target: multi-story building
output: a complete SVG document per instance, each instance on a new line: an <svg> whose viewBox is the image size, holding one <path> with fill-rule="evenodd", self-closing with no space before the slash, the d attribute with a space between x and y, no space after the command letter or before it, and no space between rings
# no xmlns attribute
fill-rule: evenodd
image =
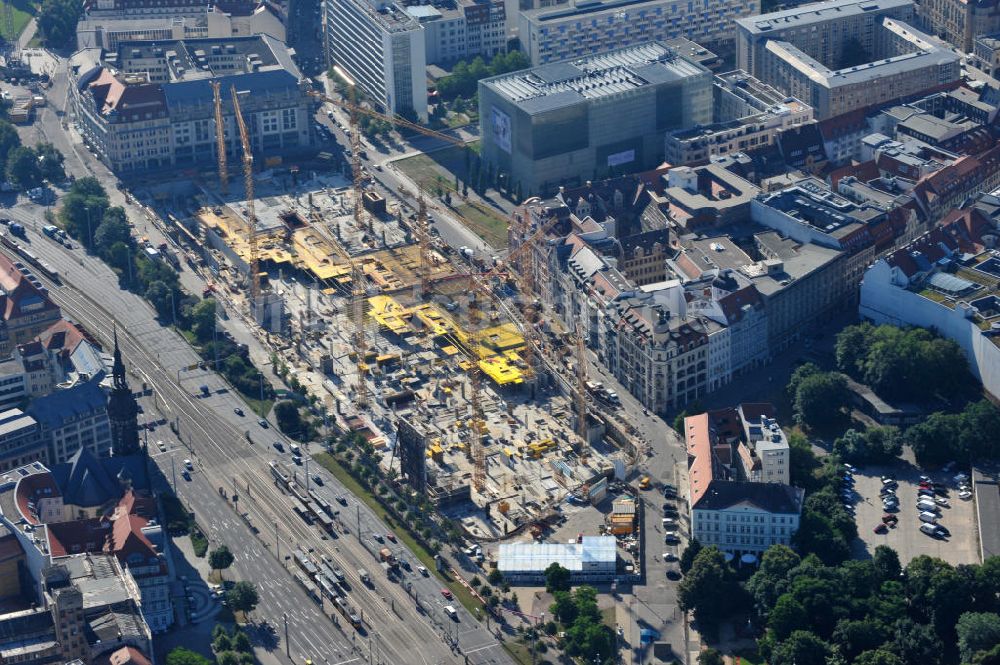
<svg viewBox="0 0 1000 665"><path fill-rule="evenodd" d="M970 63L990 76L995 78L1000 70L1000 34L994 32L993 34L984 34L975 38L972 50L973 56Z"/></svg>
<svg viewBox="0 0 1000 665"><path fill-rule="evenodd" d="M737 58L738 66L782 91L811 105L818 119L825 119L875 104L908 97L960 78L960 56L911 26L914 6L907 0L880 0L876 2L838 1L819 3L737 21Z"/></svg>
<svg viewBox="0 0 1000 665"><path fill-rule="evenodd" d="M234 160L241 154L240 139L233 112L230 90L235 86L240 95L240 104L254 152L270 156L304 153L313 145L312 118L316 103L307 95L311 84L297 69L286 46L268 35L220 39L120 42L117 50L95 59L96 48L76 53L71 64L71 93L77 113L77 122L84 139L113 170L123 174L215 163L217 150L212 79L218 82L225 91L222 96L226 150Z"/></svg>
<svg viewBox="0 0 1000 665"><path fill-rule="evenodd" d="M556 190L559 185L579 184L617 172L634 172L659 166L663 156L663 137L666 132L712 121L711 71L659 42L651 42L569 62L555 63L479 81L479 109L483 159L521 185L521 191L530 194Z"/></svg>
<svg viewBox="0 0 1000 665"><path fill-rule="evenodd" d="M713 83L714 121L710 124L667 133L665 143L665 160L672 165L685 165L707 163L713 156L731 154L763 149L776 144L778 135L783 131L813 120L813 110L801 101L783 94L742 71L736 71L716 76Z"/></svg>
<svg viewBox="0 0 1000 665"><path fill-rule="evenodd" d="M37 422L42 441L48 447L47 456L49 463L61 462L71 458L77 451L84 450L98 456L109 456L111 449L111 431L107 410L107 396L100 384L101 376L63 390L59 390L33 400L25 412Z"/></svg>
<svg viewBox="0 0 1000 665"><path fill-rule="evenodd" d="M61 319L61 309L49 299L47 292L38 279L25 267L16 265L11 259L4 255L0 255L0 337L0 358L9 357L15 346L29 342L48 328Z"/></svg>
<svg viewBox="0 0 1000 665"><path fill-rule="evenodd" d="M743 222L749 220L751 202L760 192L759 188L716 163L697 167L678 166L670 169L666 177L667 184L662 193L650 195L659 207L676 225L680 232L696 232Z"/></svg>
<svg viewBox="0 0 1000 665"><path fill-rule="evenodd" d="M425 32L419 21L408 14L403 6L384 0L325 0L325 36L329 61L354 82L368 96L390 112L406 114L413 111L420 119L427 119L427 100Z"/></svg>
<svg viewBox="0 0 1000 665"><path fill-rule="evenodd" d="M506 52L507 41L505 0L438 0L432 4L406 4L405 11L421 24L424 34L426 64L452 63L458 60L481 56L486 60L500 53Z"/></svg>
<svg viewBox="0 0 1000 665"><path fill-rule="evenodd" d="M945 40L965 53L973 51L975 40L980 36L1000 32L1000 4L995 0L918 0L917 5L917 17L922 28Z"/></svg>
<svg viewBox="0 0 1000 665"><path fill-rule="evenodd" d="M626 46L683 37L708 46L734 40L734 19L755 14L760 10L756 1L724 0L702 0L696 3L685 0L599 0L592 2L559 5L521 11L519 19L519 39L533 66L569 59L590 56Z"/></svg>
<svg viewBox="0 0 1000 665"><path fill-rule="evenodd" d="M35 461L47 462L48 458L48 448L41 436L36 420L18 409L8 409L0 412L0 472L20 467Z"/></svg>
<svg viewBox="0 0 1000 665"><path fill-rule="evenodd" d="M877 26L884 17L913 24L916 18L913 0L831 0L797 6L784 10L736 20L737 68L760 78L760 66L766 57L767 43L771 41L790 42L812 58L829 66L845 61L858 59L857 51L874 56L878 51ZM809 104L809 98L799 98Z"/></svg>
<svg viewBox="0 0 1000 665"><path fill-rule="evenodd" d="M798 529L804 494L803 490L788 484L787 442L773 418L773 407L766 404L747 404L737 408L700 414L684 419L684 432L688 455L688 472L692 538L696 538L704 545L714 545L725 552L737 555L751 554L757 556L774 544L789 545ZM768 455L766 461L760 453Z"/></svg>
<svg viewBox="0 0 1000 665"><path fill-rule="evenodd" d="M872 323L928 328L956 342L965 353L971 371L994 398L1000 397L1000 261L992 247L1000 231L1000 197L995 193L982 196L972 207L952 212L944 223L932 229L906 246L875 262L866 272L861 287L859 315Z"/></svg>
<svg viewBox="0 0 1000 665"><path fill-rule="evenodd" d="M200 5L189 12L169 14L157 14L135 15L124 11L106 10L88 12L76 25L77 49L96 48L115 50L119 43L127 41L166 40L181 40L211 38L223 38L267 34L284 43L286 37L285 26L269 4L254 5L250 4L227 3L224 9L218 5Z"/></svg>

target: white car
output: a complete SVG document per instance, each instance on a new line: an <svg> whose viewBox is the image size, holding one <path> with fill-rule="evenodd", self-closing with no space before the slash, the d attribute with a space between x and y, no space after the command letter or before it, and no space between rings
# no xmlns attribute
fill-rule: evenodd
<svg viewBox="0 0 1000 665"><path fill-rule="evenodd" d="M959 498L963 500L970 500L973 496L971 491L966 490L959 492Z"/></svg>
<svg viewBox="0 0 1000 665"><path fill-rule="evenodd" d="M193 465L191 460L186 458L183 462L185 468L190 471L193 470Z"/></svg>
<svg viewBox="0 0 1000 665"><path fill-rule="evenodd" d="M934 501L938 505L944 507L951 507L947 499L943 497L935 497Z"/></svg>
<svg viewBox="0 0 1000 665"><path fill-rule="evenodd" d="M158 442L157 440L157 445L160 451L162 452L166 452L167 448L165 443L161 440L159 440Z"/></svg>
<svg viewBox="0 0 1000 665"><path fill-rule="evenodd" d="M665 562L674 562L679 560L676 554L672 552L664 552L662 556Z"/></svg>

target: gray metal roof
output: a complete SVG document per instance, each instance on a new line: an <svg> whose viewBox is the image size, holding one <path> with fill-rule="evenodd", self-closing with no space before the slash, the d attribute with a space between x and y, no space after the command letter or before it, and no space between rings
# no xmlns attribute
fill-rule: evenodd
<svg viewBox="0 0 1000 665"><path fill-rule="evenodd" d="M608 53L543 65L535 68L493 77L481 82L502 97L516 104L529 113L536 113L590 100L605 98L650 85L675 81L702 74L708 74L709 70L656 41L623 48Z"/></svg>
<svg viewBox="0 0 1000 665"><path fill-rule="evenodd" d="M608 536L584 536L581 543L516 543L499 545L498 570L510 573L535 573L544 571L551 563L558 563L571 572L581 572L589 570L609 570L614 572L617 558L616 538Z"/></svg>
<svg viewBox="0 0 1000 665"><path fill-rule="evenodd" d="M744 17L736 20L737 25L753 34L765 34L770 31L802 27L859 14L883 12L914 6L912 0L833 0L826 2L821 2L803 5L794 8L762 15Z"/></svg>

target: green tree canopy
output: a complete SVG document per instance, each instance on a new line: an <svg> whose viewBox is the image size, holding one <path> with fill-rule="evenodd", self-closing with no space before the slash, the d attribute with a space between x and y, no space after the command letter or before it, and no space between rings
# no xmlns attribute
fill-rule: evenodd
<svg viewBox="0 0 1000 665"><path fill-rule="evenodd" d="M698 656L698 665L725 665L725 660L720 652L716 649L709 647L700 652Z"/></svg>
<svg viewBox="0 0 1000 665"><path fill-rule="evenodd" d="M176 647L167 654L166 665L212 665L212 661L194 651L181 647Z"/></svg>
<svg viewBox="0 0 1000 665"><path fill-rule="evenodd" d="M1000 644L1000 615L990 612L967 612L960 616L956 628L961 659L962 663L969 663L978 652L990 650Z"/></svg>
<svg viewBox="0 0 1000 665"><path fill-rule="evenodd" d="M192 331L199 342L206 342L212 339L215 331L217 303L216 299L211 297L204 299L196 304L190 311L189 318Z"/></svg>
<svg viewBox="0 0 1000 665"><path fill-rule="evenodd" d="M832 654L831 646L811 632L799 630L793 633L785 640L777 644L772 652L771 665L826 665L827 658Z"/></svg>
<svg viewBox="0 0 1000 665"><path fill-rule="evenodd" d="M22 189L27 189L39 186L43 182L37 154L31 148L20 146L15 148L8 153L5 169L7 181Z"/></svg>
<svg viewBox="0 0 1000 665"><path fill-rule="evenodd" d="M700 542L697 538L692 538L682 552L679 562L679 567L684 574L688 573L693 565L694 561L698 554L702 550L702 546Z"/></svg>
<svg viewBox="0 0 1000 665"><path fill-rule="evenodd" d="M235 557L226 545L220 545L219 547L209 552L208 559L208 563L213 570L224 570L229 568L235 560Z"/></svg>
<svg viewBox="0 0 1000 665"><path fill-rule="evenodd" d="M228 592L226 597L229 607L234 611L240 611L246 614L252 612L260 601L256 587L253 583L245 581L239 581Z"/></svg>
<svg viewBox="0 0 1000 665"><path fill-rule="evenodd" d="M75 30L83 11L83 3L79 0L44 0L37 16L37 26L45 40L46 45L55 50L71 49L75 44Z"/></svg>
<svg viewBox="0 0 1000 665"><path fill-rule="evenodd" d="M51 182L56 183L62 182L65 178L64 163L64 155L50 143L46 142L40 142L36 144L34 151L38 159L38 166L41 177Z"/></svg>
<svg viewBox="0 0 1000 665"><path fill-rule="evenodd" d="M570 571L560 565L555 561L544 571L546 582L546 589L549 593L553 593L557 591L569 591L571 586L570 581Z"/></svg>
<svg viewBox="0 0 1000 665"><path fill-rule="evenodd" d="M711 634L716 631L721 621L728 617L739 605L743 597L743 592L736 579L734 571L728 566L721 551L715 545L701 550L696 557L691 568L679 585L678 594L678 603L683 611L692 611L701 631Z"/></svg>
<svg viewBox="0 0 1000 665"><path fill-rule="evenodd" d="M278 426L285 434L294 438L301 438L305 427L298 405L294 402L290 400L283 400L276 403L274 407L274 411Z"/></svg>
<svg viewBox="0 0 1000 665"><path fill-rule="evenodd" d="M849 403L849 393L845 377L835 372L821 372L808 375L798 383L794 395L794 411L797 422L812 428L828 428L841 422L844 417L844 409Z"/></svg>

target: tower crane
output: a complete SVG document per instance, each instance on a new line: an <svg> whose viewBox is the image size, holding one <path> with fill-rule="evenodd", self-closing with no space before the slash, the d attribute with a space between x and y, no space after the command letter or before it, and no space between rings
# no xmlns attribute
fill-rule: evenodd
<svg viewBox="0 0 1000 665"><path fill-rule="evenodd" d="M248 130L240 108L239 95L234 84L231 89L235 117L237 121L243 151L242 155L247 205L247 231L250 256L251 290L251 311L256 319L260 304L260 277L259 254L256 231L256 221L254 205L253 156Z"/></svg>
<svg viewBox="0 0 1000 665"><path fill-rule="evenodd" d="M211 85L213 90L215 123L218 167L221 186L223 194L228 193L228 171L226 149L224 120L222 110L220 90L220 83L212 80Z"/></svg>

